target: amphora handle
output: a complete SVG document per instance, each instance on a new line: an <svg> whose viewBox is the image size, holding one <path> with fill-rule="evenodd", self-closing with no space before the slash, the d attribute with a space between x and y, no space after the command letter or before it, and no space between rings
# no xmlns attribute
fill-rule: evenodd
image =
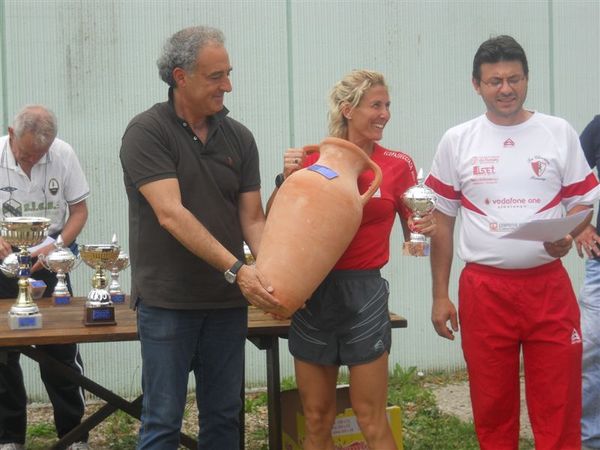
<svg viewBox="0 0 600 450"><path fill-rule="evenodd" d="M380 167L361 149L348 141L343 140L345 146L349 145L355 148L365 160L367 164L374 174L374 179L365 193L360 195L361 203L363 207L374 194L380 185L382 180L382 173ZM303 149L307 155L317 152L320 153L320 145L307 145L303 147ZM342 139L336 138L326 138L329 140L334 140L339 141Z"/></svg>
<svg viewBox="0 0 600 450"><path fill-rule="evenodd" d="M368 164L374 173L374 179L365 193L360 196L363 207L374 194L379 187L382 180L382 173L380 167L365 154L365 156L368 160Z"/></svg>
<svg viewBox="0 0 600 450"><path fill-rule="evenodd" d="M320 149L319 145L307 145L302 147L306 155L308 155L316 152L320 153Z"/></svg>

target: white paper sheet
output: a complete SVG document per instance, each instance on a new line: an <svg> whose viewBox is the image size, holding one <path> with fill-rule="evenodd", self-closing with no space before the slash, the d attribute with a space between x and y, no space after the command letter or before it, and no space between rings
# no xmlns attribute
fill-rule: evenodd
<svg viewBox="0 0 600 450"><path fill-rule="evenodd" d="M580 224L581 224L591 211L585 210L575 214L561 218L551 219L544 219L534 220L522 224L513 231L501 237L504 238L545 242L554 242L563 238Z"/></svg>

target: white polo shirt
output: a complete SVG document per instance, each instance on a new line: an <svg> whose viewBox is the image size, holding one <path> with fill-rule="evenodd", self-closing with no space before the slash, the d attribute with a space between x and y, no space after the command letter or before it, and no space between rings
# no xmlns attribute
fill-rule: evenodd
<svg viewBox="0 0 600 450"><path fill-rule="evenodd" d="M60 232L68 218L68 211L69 205L76 204L86 199L89 195L89 186L74 150L69 144L57 138L53 142L47 154L32 167L30 179L16 162L9 144L9 135L0 137L0 216L5 217L25 216L46 217L51 219L49 234Z"/></svg>

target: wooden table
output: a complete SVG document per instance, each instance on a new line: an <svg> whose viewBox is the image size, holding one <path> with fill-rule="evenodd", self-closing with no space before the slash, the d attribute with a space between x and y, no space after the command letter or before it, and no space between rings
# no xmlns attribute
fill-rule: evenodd
<svg viewBox="0 0 600 450"><path fill-rule="evenodd" d="M106 402L104 406L57 442L53 448L61 449L78 440L119 408L139 420L141 412L141 396L132 401L127 400L65 366L52 358L35 345L53 344L129 341L138 340L135 311L130 310L127 303L115 305L116 325L91 326L87 327L82 324L84 298L75 297L69 305L54 306L50 298L37 300L43 319L42 328L29 330L10 330L6 317L7 312L14 302L7 300L0 301L0 348L9 348L18 350L29 357L39 362L43 362L69 379ZM275 320L253 307L249 307L248 339L260 349L266 351L269 435L269 448L273 450L281 450L281 415L280 390L279 338L287 336L290 321ZM391 312L392 328L406 328L407 320ZM189 449L196 449L197 445L194 439L182 434L180 443ZM244 448L244 430L242 426L240 448Z"/></svg>

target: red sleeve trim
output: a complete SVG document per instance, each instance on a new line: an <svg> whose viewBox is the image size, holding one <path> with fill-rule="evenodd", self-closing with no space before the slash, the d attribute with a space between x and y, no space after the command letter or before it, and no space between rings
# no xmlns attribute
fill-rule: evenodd
<svg viewBox="0 0 600 450"><path fill-rule="evenodd" d="M429 175L426 180L424 184L428 186L434 190L438 194L447 199L452 200L461 200L461 191L455 191L452 186L443 183L439 180L431 175Z"/></svg>
<svg viewBox="0 0 600 450"><path fill-rule="evenodd" d="M598 180L593 172L590 172L586 178L582 181L563 187L561 191L562 197L567 198L584 195L595 187L599 184Z"/></svg>
<svg viewBox="0 0 600 450"><path fill-rule="evenodd" d="M483 216L486 216L486 213L481 210L472 203L466 197L462 196L461 199L461 207L468 209L474 212Z"/></svg>

